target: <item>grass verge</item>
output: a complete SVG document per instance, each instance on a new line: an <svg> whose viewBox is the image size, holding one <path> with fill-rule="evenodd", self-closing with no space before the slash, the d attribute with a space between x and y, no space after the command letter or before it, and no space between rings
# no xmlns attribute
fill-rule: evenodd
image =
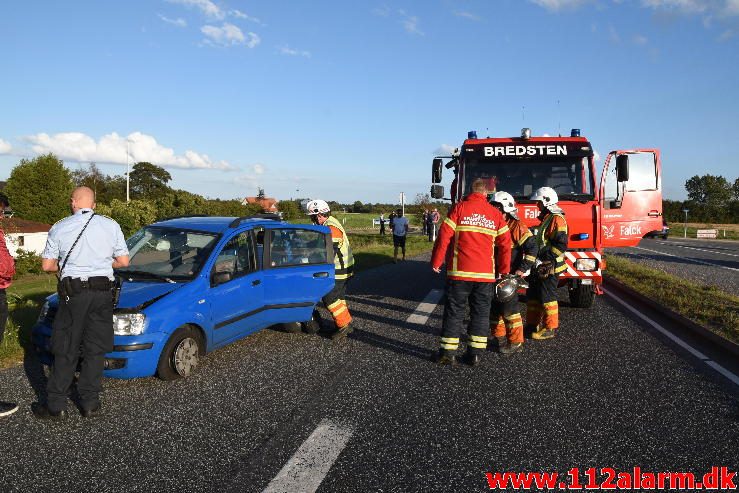
<svg viewBox="0 0 739 493"><path fill-rule="evenodd" d="M739 343L739 297L724 292L713 286L700 285L663 272L659 270L647 267L610 254L606 259L608 275L627 285L658 304L663 305L719 335L735 343Z"/></svg>
<svg viewBox="0 0 739 493"><path fill-rule="evenodd" d="M24 348L30 347L31 341L31 331L46 297L56 289L56 279L54 275L41 274L23 276L15 281L6 291L9 308L9 319L5 329L4 341L0 344L0 368L8 367L23 360Z"/></svg>
<svg viewBox="0 0 739 493"><path fill-rule="evenodd" d="M391 234L382 236L378 234L354 233L349 232L349 237L355 259L355 270L360 271L381 265L393 262L393 243ZM418 235L409 235L406 239L406 257L409 258L427 251L431 250L433 244L428 241L427 237ZM399 259L401 254L399 250Z"/></svg>

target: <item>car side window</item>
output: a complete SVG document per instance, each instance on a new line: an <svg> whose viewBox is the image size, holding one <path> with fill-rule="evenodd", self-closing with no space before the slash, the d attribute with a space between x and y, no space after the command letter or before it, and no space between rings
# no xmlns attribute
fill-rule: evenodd
<svg viewBox="0 0 739 493"><path fill-rule="evenodd" d="M249 232L243 232L230 239L223 248L216 259L213 270L214 274L224 272L230 274L232 279L239 277L256 270L256 262L253 242L252 237Z"/></svg>
<svg viewBox="0 0 739 493"><path fill-rule="evenodd" d="M279 267L312 264L321 264L328 263L325 235L318 231L299 229L276 229L271 231L270 262L270 267Z"/></svg>

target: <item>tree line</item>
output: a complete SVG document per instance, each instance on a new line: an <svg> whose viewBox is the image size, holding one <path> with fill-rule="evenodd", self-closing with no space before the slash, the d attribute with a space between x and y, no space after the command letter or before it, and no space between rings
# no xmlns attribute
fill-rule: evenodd
<svg viewBox="0 0 739 493"><path fill-rule="evenodd" d="M663 200L663 212L665 219L669 222L683 222L685 218L684 210L688 209L688 222L694 222L720 224L739 224L739 177L732 184L724 177L707 174L702 176L695 175L686 181L685 186L689 199L684 201Z"/></svg>

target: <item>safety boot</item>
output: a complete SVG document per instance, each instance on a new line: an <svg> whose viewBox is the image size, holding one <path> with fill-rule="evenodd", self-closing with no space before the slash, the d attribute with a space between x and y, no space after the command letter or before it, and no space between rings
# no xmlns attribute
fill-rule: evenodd
<svg viewBox="0 0 739 493"><path fill-rule="evenodd" d="M509 355L523 350L523 343L507 343L499 348L499 352L504 355Z"/></svg>
<svg viewBox="0 0 739 493"><path fill-rule="evenodd" d="M450 351L442 349L432 357L432 360L439 365L444 366L446 365L453 366L457 364L456 356L453 351Z"/></svg>
<svg viewBox="0 0 739 493"><path fill-rule="evenodd" d="M463 358L463 362L468 365L472 367L476 366L480 363L481 359L481 355L480 354L475 352L475 353L469 351L467 352L466 352Z"/></svg>
<svg viewBox="0 0 739 493"><path fill-rule="evenodd" d="M507 337L505 336L496 336L495 339L496 342L498 347L501 348L507 343Z"/></svg>
<svg viewBox="0 0 739 493"><path fill-rule="evenodd" d="M336 340L345 337L353 331L353 328L350 324L338 329L331 335L331 340Z"/></svg>
<svg viewBox="0 0 739 493"><path fill-rule="evenodd" d="M542 340L554 338L557 334L557 328L548 329L546 328L542 328L532 333L532 339L538 340Z"/></svg>

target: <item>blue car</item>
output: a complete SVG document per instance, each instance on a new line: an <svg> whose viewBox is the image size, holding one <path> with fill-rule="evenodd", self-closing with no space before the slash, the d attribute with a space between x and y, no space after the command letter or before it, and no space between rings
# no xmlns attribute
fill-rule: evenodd
<svg viewBox="0 0 739 493"><path fill-rule="evenodd" d="M166 381L189 376L203 355L266 327L281 324L295 327L301 323L315 326L314 311L317 304L334 286L333 248L329 228L322 226L285 223L274 215L259 215L249 218L215 217L184 217L161 221L145 227L129 238L130 266L116 270L116 276L122 279L119 301L114 313L114 350L106 355L104 376L119 378L132 378L156 375ZM55 294L48 297L33 331L33 341L43 363L50 364L49 341L59 298Z"/></svg>

